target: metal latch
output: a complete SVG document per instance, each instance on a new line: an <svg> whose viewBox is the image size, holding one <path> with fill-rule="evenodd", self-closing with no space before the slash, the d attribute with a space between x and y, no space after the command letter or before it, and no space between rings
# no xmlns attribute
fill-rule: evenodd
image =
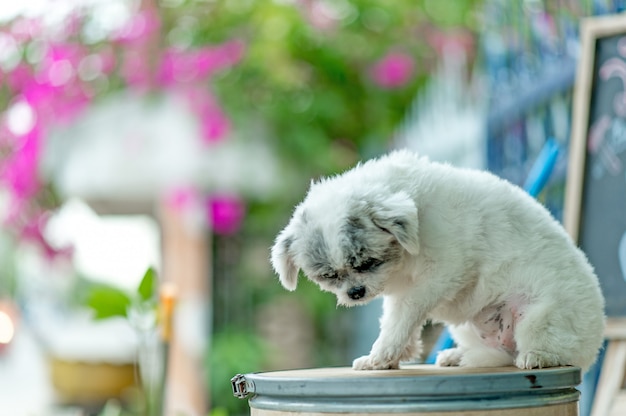
<svg viewBox="0 0 626 416"><path fill-rule="evenodd" d="M254 390L254 384L250 381L246 380L245 376L241 374L238 374L231 378L231 383L234 396L241 399L245 399L250 392Z"/></svg>

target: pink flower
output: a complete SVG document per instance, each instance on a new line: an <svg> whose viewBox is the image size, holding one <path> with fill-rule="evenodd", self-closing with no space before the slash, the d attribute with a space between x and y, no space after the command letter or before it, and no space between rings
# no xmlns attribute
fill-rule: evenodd
<svg viewBox="0 0 626 416"><path fill-rule="evenodd" d="M150 84L150 80L151 76L150 71L149 61L146 54L138 48L130 48L124 51L124 58L120 70L122 76L128 85L132 87L142 89L147 88Z"/></svg>
<svg viewBox="0 0 626 416"><path fill-rule="evenodd" d="M209 76L220 70L226 69L235 65L243 58L245 51L245 44L239 40L234 40L222 44L216 47L203 48L197 51L196 56L196 63L200 76L204 77Z"/></svg>
<svg viewBox="0 0 626 416"><path fill-rule="evenodd" d="M226 69L231 67L241 60L244 52L245 45L240 41L231 41L215 47L208 47L196 50L189 51L172 48L165 52L160 65L158 79L161 85L166 86L170 86L182 82L204 81L218 71Z"/></svg>
<svg viewBox="0 0 626 416"><path fill-rule="evenodd" d="M21 63L10 72L8 74L6 78L7 80L7 84L12 91L18 93L22 93L23 89L35 82L32 70L27 64Z"/></svg>
<svg viewBox="0 0 626 416"><path fill-rule="evenodd" d="M65 20L65 31L64 36L67 38L80 35L81 28L84 24L84 15L77 11L73 11Z"/></svg>
<svg viewBox="0 0 626 416"><path fill-rule="evenodd" d="M215 47L209 47L191 51L176 49L172 48L165 52L159 68L157 80L162 87L178 87L189 103L192 110L199 119L202 140L206 143L214 143L226 137L230 131L231 127L230 121L210 92L198 84L204 81L216 72L233 66L242 58L245 45L240 41L234 40Z"/></svg>
<svg viewBox="0 0 626 416"><path fill-rule="evenodd" d="M388 54L376 63L371 69L371 76L375 83L384 88L392 89L401 87L410 82L414 74L415 67L413 58L407 54L398 52L393 52Z"/></svg>
<svg viewBox="0 0 626 416"><path fill-rule="evenodd" d="M204 142L208 144L218 142L227 136L231 128L231 124L229 119L219 106L211 93L202 88L190 88L185 89L184 93L190 105L192 110L199 118L202 138Z"/></svg>
<svg viewBox="0 0 626 416"><path fill-rule="evenodd" d="M14 21L10 29L10 31L17 41L21 42L27 42L42 35L44 26L39 18L21 18L15 21Z"/></svg>
<svg viewBox="0 0 626 416"><path fill-rule="evenodd" d="M53 85L48 82L33 82L22 88L23 96L28 103L35 111L41 123L45 124L66 123L71 122L86 106L89 103L90 99L83 87L74 81L70 83L57 86Z"/></svg>
<svg viewBox="0 0 626 416"><path fill-rule="evenodd" d="M80 61L86 54L85 48L81 45L68 43L58 43L54 44L50 44L47 51L46 58L47 64L50 65L55 62L66 60L70 62L73 66L77 66Z"/></svg>
<svg viewBox="0 0 626 416"><path fill-rule="evenodd" d="M201 119L200 121L202 137L206 143L215 143L226 137L232 127L229 120L223 111L215 104L204 109L199 115Z"/></svg>
<svg viewBox="0 0 626 416"><path fill-rule="evenodd" d="M189 82L197 79L198 77L197 59L193 52L171 48L164 52L161 62L157 79L162 86L171 86L181 82Z"/></svg>
<svg viewBox="0 0 626 416"><path fill-rule="evenodd" d="M152 42L159 32L161 24L159 15L157 9L146 9L131 18L113 39L124 46L124 58L121 64L120 73L130 87L140 90L145 90L151 87L153 79L153 69L150 64L151 60L150 52L154 42Z"/></svg>
<svg viewBox="0 0 626 416"><path fill-rule="evenodd" d="M21 138L22 142L20 147L16 149L13 153L0 164L0 181L6 183L14 196L19 200L26 200L33 197L38 191L40 187L40 183L38 175L38 167L40 152L40 132L36 125L33 129Z"/></svg>
<svg viewBox="0 0 626 416"><path fill-rule="evenodd" d="M102 73L106 75L111 74L115 70L116 62L116 58L114 52L110 46L108 46L99 51L97 55L100 59L101 66L100 69Z"/></svg>
<svg viewBox="0 0 626 416"><path fill-rule="evenodd" d="M37 73L33 74L29 68L21 67L11 73L10 85L16 92L20 92L24 98L37 114L39 121L44 125L51 123L66 122L70 121L83 109L90 99L76 74L79 63L83 58L85 51L82 46L70 44L56 44L50 45Z"/></svg>
<svg viewBox="0 0 626 416"><path fill-rule="evenodd" d="M55 90L49 83L39 83L35 82L23 88L23 97L33 109L52 110L55 99L58 98Z"/></svg>
<svg viewBox="0 0 626 416"><path fill-rule="evenodd" d="M217 234L226 235L231 235L237 232L241 227L245 213L245 206L243 201L238 196L230 194L221 194L210 196L207 200L207 209L208 223L212 226L212 230Z"/></svg>
<svg viewBox="0 0 626 416"><path fill-rule="evenodd" d="M61 87L74 81L76 77L79 64L87 52L83 46L77 44L63 43L57 43L49 45L37 77L40 83L46 83L56 87Z"/></svg>

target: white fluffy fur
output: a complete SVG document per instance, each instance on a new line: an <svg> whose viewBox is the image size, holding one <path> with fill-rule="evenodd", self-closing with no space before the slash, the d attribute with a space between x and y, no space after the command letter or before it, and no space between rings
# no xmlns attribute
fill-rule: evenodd
<svg viewBox="0 0 626 416"><path fill-rule="evenodd" d="M380 321L380 334L368 355L354 360L353 367L360 370L398 368L400 361L408 360L421 353L420 331L427 319L448 324L458 347L441 352L438 365L485 366L516 365L519 369L573 364L586 370L595 360L603 339L604 302L594 270L560 225L545 208L519 188L486 172L461 169L433 162L407 151L397 151L359 165L341 175L313 183L304 201L297 207L289 224L278 236L272 251L272 263L283 285L290 290L295 290L300 269L323 289L335 293L340 304L350 306L365 303L381 294L384 298L383 316ZM481 316L497 310L514 311L514 350L487 344L480 336ZM360 287L366 292L358 299L348 293ZM369 267L367 259L382 262ZM503 321L498 313L500 329Z"/></svg>

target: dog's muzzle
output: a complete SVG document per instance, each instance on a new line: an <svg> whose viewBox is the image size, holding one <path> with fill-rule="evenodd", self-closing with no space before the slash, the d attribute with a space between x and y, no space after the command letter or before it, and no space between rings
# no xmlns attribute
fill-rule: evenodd
<svg viewBox="0 0 626 416"><path fill-rule="evenodd" d="M354 300L356 300L360 299L364 297L366 292L366 288L363 286L357 286L349 289L347 293L348 297Z"/></svg>

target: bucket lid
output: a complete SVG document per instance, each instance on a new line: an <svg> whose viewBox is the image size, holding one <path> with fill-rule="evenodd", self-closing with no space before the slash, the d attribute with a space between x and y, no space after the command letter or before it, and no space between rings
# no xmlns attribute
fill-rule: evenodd
<svg viewBox="0 0 626 416"><path fill-rule="evenodd" d="M480 368L441 367L430 365L411 365L398 370L355 371L350 368L325 368L255 373L235 376L232 380L234 395L241 398L250 397L250 406L256 408L291 411L303 411L334 412L349 411L357 406L362 411L448 411L499 408L533 407L577 401L580 393L573 388L581 382L580 368L574 367L557 367L544 369L522 370L515 367Z"/></svg>

